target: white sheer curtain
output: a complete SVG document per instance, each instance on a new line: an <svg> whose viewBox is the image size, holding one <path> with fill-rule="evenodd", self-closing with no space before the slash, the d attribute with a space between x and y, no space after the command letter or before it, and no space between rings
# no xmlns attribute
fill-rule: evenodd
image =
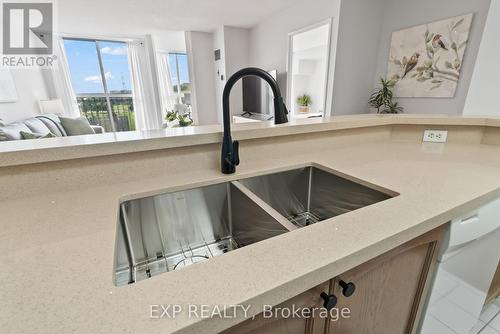
<svg viewBox="0 0 500 334"><path fill-rule="evenodd" d="M172 83L168 61L168 53L159 53L158 58L159 86L162 110L164 112L173 110L176 102L175 97L175 93L172 86Z"/></svg>
<svg viewBox="0 0 500 334"><path fill-rule="evenodd" d="M148 56L143 42L133 41L127 43L128 47L130 66L132 81L133 100L138 130L148 130L161 128L162 120L161 112L156 109L154 101L154 88Z"/></svg>
<svg viewBox="0 0 500 334"><path fill-rule="evenodd" d="M64 46L64 41L62 37L55 35L54 51L54 55L56 56L56 63L53 69L51 71L56 97L61 100L64 110L64 114L67 116L79 116L79 110L75 93L71 81L71 77Z"/></svg>

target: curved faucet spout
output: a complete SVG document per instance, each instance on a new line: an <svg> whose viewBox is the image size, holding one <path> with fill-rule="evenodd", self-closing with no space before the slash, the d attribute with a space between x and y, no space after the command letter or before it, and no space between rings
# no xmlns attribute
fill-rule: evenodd
<svg viewBox="0 0 500 334"><path fill-rule="evenodd" d="M261 78L268 83L273 93L274 101L275 124L280 124L288 122L287 115L288 112L283 101L280 89L275 79L267 72L259 68L249 67L251 68L245 68L240 70L234 74L228 79L223 92L223 114L224 128L230 130L230 92L237 81L244 77L251 76L256 76ZM228 134L229 130L224 132Z"/></svg>
<svg viewBox="0 0 500 334"><path fill-rule="evenodd" d="M285 105L278 85L275 79L267 72L259 68L249 67L238 71L228 79L223 92L223 118L224 132L221 161L221 169L223 173L230 174L235 172L235 168L239 163L238 142L233 142L231 138L230 115L230 92L237 81L242 78L248 76L256 76L261 78L268 83L273 92L274 98L274 116L275 124L281 124L289 122L287 116L288 112Z"/></svg>

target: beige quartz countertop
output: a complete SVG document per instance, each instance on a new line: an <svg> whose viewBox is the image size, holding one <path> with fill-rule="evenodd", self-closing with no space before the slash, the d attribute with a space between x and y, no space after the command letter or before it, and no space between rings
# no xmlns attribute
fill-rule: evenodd
<svg viewBox="0 0 500 334"><path fill-rule="evenodd" d="M242 143L241 163L235 175L223 176L218 170L219 148L217 144L178 149L173 153L137 153L119 156L25 166L0 168L0 183L4 185L0 205L0 333L167 333L179 331L183 333L215 333L238 323L235 319L202 319L189 317L184 312L174 319L150 319L150 305L222 305L251 304L250 315L258 313L263 304L275 305L434 228L457 216L463 215L500 194L500 145L449 143L432 146L409 140L401 140L381 129L358 129L352 135L353 145L337 145L335 140L346 140L346 133L339 139L333 138L334 131L325 133L320 126L318 135L302 140L294 136L254 140ZM195 265L123 287L113 286L113 264L118 205L121 200L137 193L154 193L175 188L215 183L309 164L317 164L399 193L395 198L251 245ZM472 121L453 118L446 123L439 117L437 124L472 123L483 127L487 121L479 119ZM277 154L273 149L287 149L318 142L318 149L288 151ZM175 159L180 165L163 166L163 159ZM428 118L423 121L414 118L414 124L428 124ZM86 176L93 170L94 178Z"/></svg>
<svg viewBox="0 0 500 334"><path fill-rule="evenodd" d="M0 143L0 167L54 161L128 153L197 145L217 143L221 141L222 133L222 125L209 125L203 126L142 131L112 133L67 137L61 137L38 140L13 141ZM361 114L363 115L339 116L329 118L301 119L293 120L286 124L276 125L271 122L263 122L241 123L232 125L233 138L237 140L263 138L324 131L388 125L409 124L460 125L477 126L500 127L500 118L470 117L443 115L427 115L405 114L394 115L382 114Z"/></svg>

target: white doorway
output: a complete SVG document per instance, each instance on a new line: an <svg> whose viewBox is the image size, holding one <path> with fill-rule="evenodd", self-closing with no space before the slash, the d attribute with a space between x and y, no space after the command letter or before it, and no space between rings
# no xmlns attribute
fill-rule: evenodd
<svg viewBox="0 0 500 334"><path fill-rule="evenodd" d="M325 113L327 100L327 91L330 61L332 20L331 18L289 34L288 65L287 103L290 107L290 111L292 118L324 117Z"/></svg>

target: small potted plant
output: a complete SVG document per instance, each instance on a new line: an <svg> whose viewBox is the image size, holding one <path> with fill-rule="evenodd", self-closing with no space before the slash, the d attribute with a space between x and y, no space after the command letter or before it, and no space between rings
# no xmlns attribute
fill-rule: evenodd
<svg viewBox="0 0 500 334"><path fill-rule="evenodd" d="M382 76L380 79L380 87L374 91L369 100L369 106L375 109L377 113L388 113L395 114L403 112L403 107L399 106L398 103L393 103L393 94L392 90L396 84L395 80L384 79Z"/></svg>
<svg viewBox="0 0 500 334"><path fill-rule="evenodd" d="M167 127L171 128L182 127L186 127L192 125L193 123L190 112L187 112L183 114L181 114L177 111L168 111L165 118Z"/></svg>
<svg viewBox="0 0 500 334"><path fill-rule="evenodd" d="M177 118L177 113L174 111L168 111L166 115L165 120L168 122L172 122L176 120Z"/></svg>
<svg viewBox="0 0 500 334"><path fill-rule="evenodd" d="M310 110L310 105L312 104L312 100L310 96L306 94L303 94L297 98L297 102L299 106L299 112L304 113L308 113Z"/></svg>
<svg viewBox="0 0 500 334"><path fill-rule="evenodd" d="M178 123L178 127L185 127L189 126L193 124L193 120L191 118L189 114L185 114L181 115L179 113L177 120L178 118L179 125Z"/></svg>
<svg viewBox="0 0 500 334"><path fill-rule="evenodd" d="M389 104L385 105L385 109L381 111L381 113L386 114L395 114L402 113L403 111L403 107L399 106L397 102L390 102Z"/></svg>

